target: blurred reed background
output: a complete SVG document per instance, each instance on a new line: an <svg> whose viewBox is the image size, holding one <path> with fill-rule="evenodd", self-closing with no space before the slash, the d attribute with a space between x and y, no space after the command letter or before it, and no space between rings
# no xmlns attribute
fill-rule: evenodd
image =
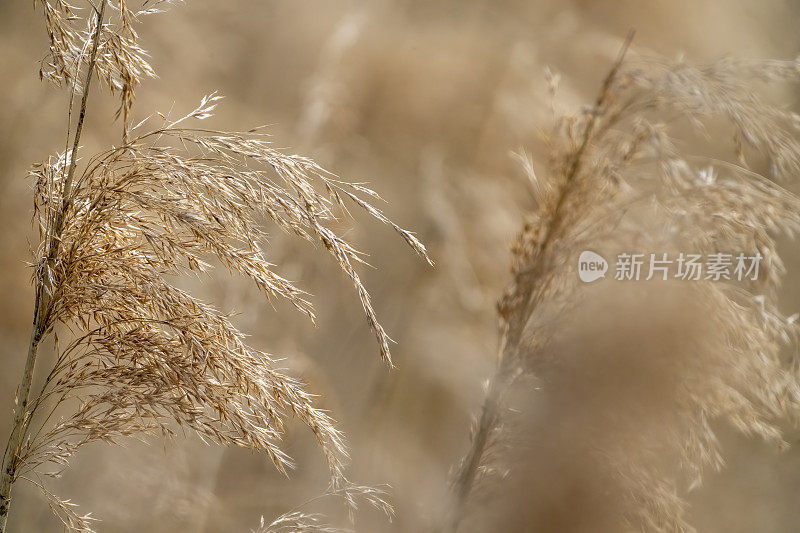
<svg viewBox="0 0 800 533"><path fill-rule="evenodd" d="M398 247L388 230L368 225L352 237L369 251L381 274L366 269L363 275L384 325L398 345L392 350L397 368L390 372L376 357L374 341L349 286L321 252L275 234L269 259L313 294L319 317L317 328L291 313L276 312L243 281L225 277L190 281L205 298L236 314L235 320L257 348L285 356L293 373L302 376L339 421L351 444L352 478L361 483L390 483L398 515L391 525L370 510L360 514L356 530L422 532L441 517L449 470L467 450L469 421L481 403L483 382L491 375L497 340L495 302L508 280L509 244L528 205L525 176L509 152L523 147L536 159L546 153L539 135L553 120L544 67L562 75L557 106L576 107L592 100L629 27L637 29L637 51L704 62L721 56L794 58L800 50L800 3L787 0L606 1L438 0L258 0L190 0L141 26L141 34L160 79L146 81L138 94L137 111L163 110L188 111L204 95L216 89L227 97L213 123L216 128L247 128L267 123L277 145L311 156L349 180L367 181L389 201L385 211L397 222L418 232L438 266L432 270ZM243 450L206 446L193 437L169 442L126 442L122 448L93 445L81 452L55 488L102 519L100 531L202 532L245 531L321 493L328 481L324 460L306 431L290 429L287 448L300 465L286 480L264 458ZM0 2L0 317L0 435L9 433L13 395L23 363L32 304L30 257L32 183L25 178L29 164L63 148L65 93L39 82L36 73L47 39L29 2ZM800 486L800 451L779 454L759 441L725 434L728 468L691 496L691 517L700 532L796 531L800 516L795 500ZM548 447L544 456L524 463L524 475L502 490L502 505L471 526L484 531L534 531L522 510L534 506L524 496L581 464L578 458L560 470ZM19 485L13 519L18 531L59 531L40 495ZM117 134L118 126L108 122L116 102L97 91L83 143L94 148ZM800 303L799 255L787 247L788 273L783 305L790 315ZM554 525L546 531L607 531L597 523L570 527ZM562 492L564 510L580 508L581 495ZM663 331L646 337L657 344Z"/></svg>

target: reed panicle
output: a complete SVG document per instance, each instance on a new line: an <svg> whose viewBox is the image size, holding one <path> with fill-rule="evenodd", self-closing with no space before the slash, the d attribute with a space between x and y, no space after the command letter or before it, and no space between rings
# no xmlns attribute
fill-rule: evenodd
<svg viewBox="0 0 800 533"><path fill-rule="evenodd" d="M232 133L199 128L196 122L210 118L221 98L216 92L204 97L197 107L175 121L155 115L132 127L130 120L135 91L142 78L155 76L139 43L135 26L142 17L161 11L169 2L147 2L136 12L127 0L105 0L79 9L63 0L38 0L33 4L43 12L51 49L41 68L41 77L68 88L82 99L75 128L67 133L69 149L32 168L35 216L41 236L34 263L35 311L27 364L17 399L14 426L4 456L0 504L0 532L5 531L13 483L22 478L39 486L68 530L92 532L92 516L78 514L69 500L60 500L40 481L46 467L55 467L55 477L83 445L145 434L175 435L176 428L189 429L208 442L263 451L283 474L294 465L280 445L285 423L292 416L303 422L315 435L330 469L331 490L354 509L358 495L388 511L381 493L350 484L345 477L346 445L330 414L314 406L313 397L299 381L281 372L274 357L250 346L226 315L175 285L176 276L205 273L216 263L249 279L269 298L283 298L312 320L315 313L306 293L278 273L265 254L266 231L262 223L267 220L289 233L322 246L354 286L385 363L391 365L390 340L378 320L357 269L364 256L335 230L339 217L354 206L395 231L428 262L424 245L410 232L395 224L371 203L381 198L363 184L343 181L308 158L276 150L265 132ZM120 99L119 116L123 124L122 143L88 157L78 155L91 81L95 75ZM38 346L50 334L56 338L57 357L37 391L31 391Z"/></svg>
<svg viewBox="0 0 800 533"><path fill-rule="evenodd" d="M652 456L627 454L631 449L594 440L586 445L624 489L625 522L631 531L694 531L686 519L684 493L700 483L705 470L722 468L723 458L713 425L724 420L741 432L784 445L780 424L797 420L800 404L800 382L795 359L786 356L786 347L794 344L797 332L795 317L785 317L778 309L778 289L784 269L778 252L778 238L794 236L800 229L800 200L780 184L793 183L800 169L799 116L777 105L753 87L797 82L800 72L798 61L751 61L724 59L705 66L628 56L632 33L603 83L595 102L575 115L561 116L547 140L551 152L547 173L533 171L533 164L524 154L520 157L532 183L533 206L513 244L511 281L499 302L500 342L496 368L472 434L469 451L452 475L452 507L443 529L457 531L488 470L508 471L495 447L501 445L513 417L507 412L507 395L521 376L535 376L541 384L533 396L550 394L549 378L561 364L553 338L570 334L560 329L586 293L575 270L579 252L588 249L623 250L634 242L659 242L701 253L751 251L763 257L761 275L754 281L700 279L692 284L693 301L702 302L713 336L698 341L697 361L683 365L684 357L675 357L673 365L682 376L661 442L647 442L643 448L676 455L681 474L671 477L653 465ZM723 129L731 142L730 158L719 159L692 153L691 144L700 145L707 132Z"/></svg>

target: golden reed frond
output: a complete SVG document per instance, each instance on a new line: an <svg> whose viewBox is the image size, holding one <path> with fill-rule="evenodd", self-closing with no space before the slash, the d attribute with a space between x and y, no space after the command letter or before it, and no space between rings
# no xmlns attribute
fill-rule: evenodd
<svg viewBox="0 0 800 533"><path fill-rule="evenodd" d="M263 250L267 220L297 237L321 244L353 284L384 361L391 366L390 339L379 322L356 268L364 256L332 228L352 205L396 231L418 253L430 263L424 246L413 234L394 223L370 202L380 197L361 183L347 183L306 157L281 153L262 132L232 133L197 128L190 123L209 118L222 97L213 92L182 118L145 130L153 117L135 126L128 125L135 89L143 77L154 77L133 25L143 16L158 12L167 2L153 2L134 13L125 0L102 0L97 9L79 9L62 0L35 0L44 15L51 48L40 75L82 96L79 118L71 138L73 148L33 167L31 175L35 181L35 212L41 239L35 262L36 311L25 375L19 393L14 430L5 451L0 532L4 531L14 480L31 479L43 490L67 529L91 532L91 517L76 514L70 502L60 500L30 476L46 465L66 466L70 457L84 444L147 433L173 434L175 425L191 429L206 441L264 451L278 470L285 473L294 465L280 446L286 418L296 417L312 430L328 462L332 490L354 510L358 495L389 513L381 492L349 484L344 473L347 452L344 440L328 413L316 407L301 383L279 371L274 357L251 347L225 315L177 287L173 281L182 274L207 272L213 258L232 272L248 277L267 297L282 297L313 320L314 314L306 293L276 272ZM91 79L95 75L121 97L119 115L124 123L122 143L78 162L78 150ZM31 381L39 342L59 330L70 338L48 370L41 389L31 394ZM106 5L113 14L106 21Z"/></svg>

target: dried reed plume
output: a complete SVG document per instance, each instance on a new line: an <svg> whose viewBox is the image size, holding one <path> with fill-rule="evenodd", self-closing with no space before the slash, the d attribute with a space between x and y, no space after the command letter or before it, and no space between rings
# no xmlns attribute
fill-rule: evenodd
<svg viewBox="0 0 800 533"><path fill-rule="evenodd" d="M331 490L353 507L358 494L388 511L379 492L349 484L344 473L346 447L330 416L313 405L311 396L297 381L279 371L272 356L250 347L226 316L169 282L177 275L206 272L213 258L233 272L249 277L267 297L282 297L313 319L313 310L303 291L276 273L261 247L266 235L259 222L267 218L287 232L324 246L354 286L385 361L391 365L388 336L379 323L356 269L363 256L331 228L350 202L397 231L414 250L427 259L424 246L409 232L394 224L368 201L379 197L364 185L344 182L309 159L276 151L263 132L229 133L191 127L190 122L209 118L221 97L214 93L204 98L197 108L175 121L161 115L131 127L129 120L136 87L142 77L154 75L138 42L134 25L142 16L157 12L166 2L145 2L142 10L134 13L125 0L102 0L95 9L79 9L61 0L38 0L50 40L50 54L42 65L41 77L68 87L81 98L75 129L68 132L68 150L33 168L35 208L41 240L34 264L35 310L27 360L17 396L12 432L4 453L0 503L0 533L5 531L14 481L25 479L40 487L63 524L72 531L91 532L92 516L78 514L71 503L52 494L39 477L44 466L66 467L70 457L84 444L142 434L174 435L175 425L195 431L205 441L263 451L281 473L293 466L279 445L286 418L293 414L312 430L326 458L331 477ZM79 161L78 154L91 82L94 74L120 97L119 115L124 126L122 143ZM56 339L57 357L38 390L31 392L38 347L49 334ZM61 346L58 334L69 339ZM148 123L161 122L147 132Z"/></svg>
<svg viewBox="0 0 800 533"><path fill-rule="evenodd" d="M694 531L684 516L686 504L680 495L700 482L703 469L722 467L722 455L711 425L716 420L726 421L741 432L783 444L779 423L800 413L800 385L796 362L785 355L784 347L795 340L794 317L786 319L777 309L777 291L783 272L775 238L794 235L800 228L800 200L776 183L795 178L800 168L800 116L775 105L753 88L799 80L800 61L750 61L724 59L703 67L650 59L625 59L632 33L603 83L595 103L575 115L560 118L548 139L551 155L547 175L533 173L533 163L521 157L531 180L535 205L512 247L512 280L498 304L500 343L496 369L473 431L470 449L452 477L453 506L443 529L456 531L481 478L489 470L492 447L502 440L508 392L520 376L537 375L548 389L547 377L560 360L551 343L567 311L586 293L579 291L575 266L579 250L630 246L639 237L656 237L694 252L751 251L762 255L762 275L754 282L696 280L691 286L697 302L702 302L719 345L700 339L709 346L701 361L680 369L683 377L663 443L645 443L652 448L660 446L678 455L683 475L669 478L646 460L593 442L589 445L627 491L618 498L627 502L624 521L631 531ZM707 131L718 131L722 122L733 141L732 157L722 160L689 154L688 142L700 143ZM756 169L769 168L769 179ZM644 208L645 217L630 214ZM549 76L555 93L556 77ZM533 522L529 528L547 527Z"/></svg>

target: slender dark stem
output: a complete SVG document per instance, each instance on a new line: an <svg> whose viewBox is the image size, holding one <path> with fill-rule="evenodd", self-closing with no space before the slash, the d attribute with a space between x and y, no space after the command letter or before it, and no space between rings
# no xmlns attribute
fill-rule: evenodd
<svg viewBox="0 0 800 533"><path fill-rule="evenodd" d="M0 473L0 533L5 533L11 501L11 492L19 467L19 452L25 438L29 416L28 407L30 391L35 369L38 347L47 329L47 316L51 289L49 276L39 275L36 292L33 321L27 357L21 381L18 389L11 433L3 454L2 469ZM65 216L69 206L70 190L76 167L78 149L85 119L88 97L96 61L106 4L106 0L102 0L97 16L97 20L85 84L84 85L79 118L76 127L68 172L64 183L61 208L58 212L52 228L49 228L49 246L47 256L47 268L52 267L58 254Z"/></svg>
<svg viewBox="0 0 800 533"><path fill-rule="evenodd" d="M73 179L77 164L77 154L85 120L88 99L95 66L102 28L103 17L106 5L106 0L102 0L101 4L97 17L97 22L95 34L93 40L89 65L86 80L83 89L79 116L74 137L73 147L70 153L70 160L68 172L64 184L62 194L62 207L56 220L51 242L51 250L54 244L54 241L60 234L63 228L64 218L71 202L70 196Z"/></svg>
<svg viewBox="0 0 800 533"><path fill-rule="evenodd" d="M592 114L587 123L580 143L567 164L563 182L551 216L533 263L515 274L516 286L530 287L522 297L522 304L515 309L512 317L504 323L501 338L501 346L495 373L490 382L481 410L481 415L467 454L461 464L451 485L454 501L444 531L455 533L458 529L466 503L472 491L478 471L491 439L492 432L499 426L503 394L513 382L516 375L513 369L528 319L533 309L535 282L542 272L548 248L560 229L563 209L576 176L580 173L587 148L596 130L598 121L606 106L612 84L617 75L634 36L632 29L624 41L614 65L605 78L598 94Z"/></svg>

